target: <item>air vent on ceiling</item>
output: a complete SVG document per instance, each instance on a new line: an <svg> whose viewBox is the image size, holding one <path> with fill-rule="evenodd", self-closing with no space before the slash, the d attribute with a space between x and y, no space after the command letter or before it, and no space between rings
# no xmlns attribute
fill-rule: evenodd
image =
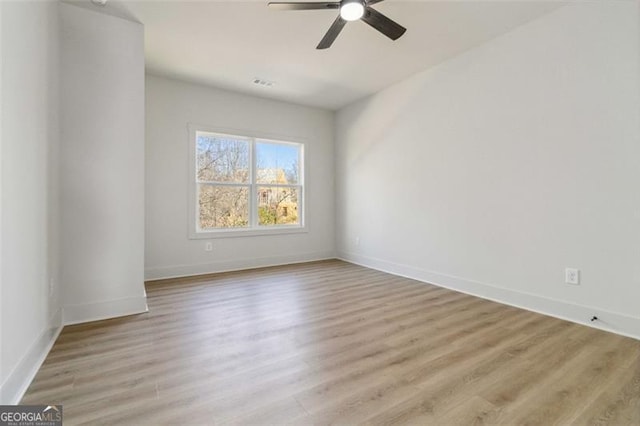
<svg viewBox="0 0 640 426"><path fill-rule="evenodd" d="M275 84L275 82L266 80L259 78L255 77L257 78L254 78L253 83L256 85L264 87L273 87Z"/></svg>

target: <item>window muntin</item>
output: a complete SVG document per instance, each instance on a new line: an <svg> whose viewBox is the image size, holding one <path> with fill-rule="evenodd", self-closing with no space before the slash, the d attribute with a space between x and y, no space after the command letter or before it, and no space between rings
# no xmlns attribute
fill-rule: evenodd
<svg viewBox="0 0 640 426"><path fill-rule="evenodd" d="M195 219L195 233L200 236L237 231L241 233L263 230L273 232L303 228L303 145L299 143L287 142L231 135L199 130L194 130L192 134L195 169Z"/></svg>

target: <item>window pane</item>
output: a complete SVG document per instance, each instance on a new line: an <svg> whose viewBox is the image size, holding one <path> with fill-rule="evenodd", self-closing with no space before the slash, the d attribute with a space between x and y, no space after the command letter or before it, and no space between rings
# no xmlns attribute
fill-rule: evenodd
<svg viewBox="0 0 640 426"><path fill-rule="evenodd" d="M203 181L245 183L249 183L249 142L245 140L229 137L219 136L207 133L197 132L196 137L197 179Z"/></svg>
<svg viewBox="0 0 640 426"><path fill-rule="evenodd" d="M300 166L299 168L300 149L299 145L291 144L280 144L274 143L256 142L257 183L280 184L298 184L300 180Z"/></svg>
<svg viewBox="0 0 640 426"><path fill-rule="evenodd" d="M231 228L246 227L249 223L249 187L241 187L209 185L199 185L199 225L200 229L220 228Z"/></svg>
<svg viewBox="0 0 640 426"><path fill-rule="evenodd" d="M258 198L258 224L264 226L285 224L292 225L300 224L298 209L299 192L298 188L292 187L271 187L263 186L258 188L257 194Z"/></svg>

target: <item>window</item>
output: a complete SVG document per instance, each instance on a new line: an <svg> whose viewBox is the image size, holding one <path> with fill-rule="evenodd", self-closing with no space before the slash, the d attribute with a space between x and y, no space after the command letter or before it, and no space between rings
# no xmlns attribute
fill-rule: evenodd
<svg viewBox="0 0 640 426"><path fill-rule="evenodd" d="M303 144L214 132L191 127L190 131L192 184L190 202L192 210L190 232L191 238L206 238L220 236L269 234L283 232L299 232L303 229Z"/></svg>

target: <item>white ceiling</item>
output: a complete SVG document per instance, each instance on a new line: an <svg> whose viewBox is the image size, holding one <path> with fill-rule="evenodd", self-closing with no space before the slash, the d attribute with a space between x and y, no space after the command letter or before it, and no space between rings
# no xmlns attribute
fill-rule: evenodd
<svg viewBox="0 0 640 426"><path fill-rule="evenodd" d="M376 9L407 28L406 34L394 43L361 21L348 23L332 47L326 50L315 50L316 46L337 15L337 11L275 11L267 8L267 1L168 1L111 0L103 11L137 20L145 25L146 66L148 72L260 96L331 109L336 109L485 42L561 6L561 1L412 1L390 0L374 5ZM276 82L276 86L268 88L252 84L255 77Z"/></svg>

